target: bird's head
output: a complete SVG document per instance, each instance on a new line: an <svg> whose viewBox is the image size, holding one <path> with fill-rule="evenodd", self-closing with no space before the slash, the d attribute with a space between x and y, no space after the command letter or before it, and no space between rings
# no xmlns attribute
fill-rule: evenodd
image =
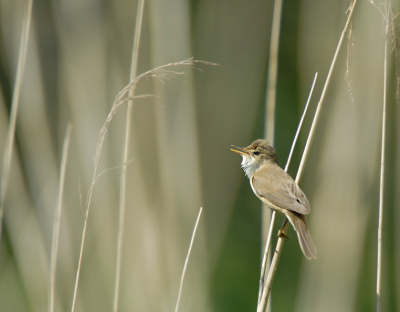
<svg viewBox="0 0 400 312"><path fill-rule="evenodd" d="M243 159L241 165L247 177L250 178L257 169L262 165L267 162L271 162L278 163L277 155L275 150L269 142L263 139L258 139L251 143L249 146L242 148L233 145L231 145L237 149L230 149L233 151L241 155Z"/></svg>

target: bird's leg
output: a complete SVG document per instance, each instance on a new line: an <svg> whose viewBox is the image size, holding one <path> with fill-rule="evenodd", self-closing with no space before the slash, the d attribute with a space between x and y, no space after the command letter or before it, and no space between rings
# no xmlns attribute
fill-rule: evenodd
<svg viewBox="0 0 400 312"><path fill-rule="evenodd" d="M283 232L285 226L286 226L287 221L288 223L288 219L286 218L284 218L284 222L281 228L278 232L278 238L281 237L286 238L284 239L289 239L289 237L287 237L284 231Z"/></svg>

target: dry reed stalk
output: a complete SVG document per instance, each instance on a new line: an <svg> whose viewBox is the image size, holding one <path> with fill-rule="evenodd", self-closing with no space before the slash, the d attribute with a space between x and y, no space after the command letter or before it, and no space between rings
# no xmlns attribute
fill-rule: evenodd
<svg viewBox="0 0 400 312"><path fill-rule="evenodd" d="M383 83L383 95L382 118L382 126L381 149L380 174L379 202L378 217L378 232L377 236L378 240L377 245L377 273L376 296L377 296L376 307L377 312L381 312L381 290L382 268L382 242L383 220L383 204L384 192L385 158L386 129L386 116L387 94L387 50L389 30L390 4L389 6L390 0L386 1L385 14L386 23L385 28L384 60L383 68L384 72Z"/></svg>
<svg viewBox="0 0 400 312"><path fill-rule="evenodd" d="M116 269L115 277L114 298L113 311L117 312L118 310L119 289L122 253L122 249L124 230L124 225L126 205L125 206L126 198L126 176L127 166L123 165L121 169L120 184L119 213L119 220L117 244ZM136 78L137 72L137 64L139 47L142 24L144 5L144 0L140 0L138 3L134 40L133 46L129 81L131 82ZM123 150L123 158L122 163L124 164L128 162L128 155L130 138L133 104L133 100L135 88L131 88L129 91L129 99L127 103L127 108L125 130L125 136Z"/></svg>
<svg viewBox="0 0 400 312"><path fill-rule="evenodd" d="M87 226L94 186L102 172L98 173L100 156L106 135L108 131L108 128L114 116L120 107L129 100L141 99L151 97L151 95L140 95L132 97L126 96L131 88L135 88L140 81L147 79L156 79L163 82L179 75L183 75L185 73L168 69L171 68L181 66L191 66L195 67L196 64L214 65L218 66L218 64L197 60L190 58L183 61L166 64L150 70L138 76L119 92L113 103L110 111L99 133L94 156L94 165L92 181L88 191L85 206L85 218L83 227L79 257L74 289L71 312L74 312L76 303L76 299L79 281L84 245L86 236ZM124 163L123 167L128 163Z"/></svg>
<svg viewBox="0 0 400 312"><path fill-rule="evenodd" d="M267 241L265 249L262 263L260 280L259 285L259 290L258 303L259 305L262 295L262 291L264 286L265 274L265 270L270 249L271 244L273 227L276 215L276 211L273 211L271 217L270 227L269 229ZM307 111L315 85L318 74L317 72L314 77L314 78L310 92L304 109L294 138L292 144L285 168L285 172L287 172L289 167L295 146Z"/></svg>
<svg viewBox="0 0 400 312"><path fill-rule="evenodd" d="M392 40L392 44L393 46L392 51L394 54L395 61L396 67L396 100L399 104L400 100L400 62L399 58L400 38L400 33L399 26L397 22L397 19L399 15L399 13L395 13L391 1L390 2L390 6L389 10L390 16L390 32Z"/></svg>
<svg viewBox="0 0 400 312"><path fill-rule="evenodd" d="M276 99L277 70L278 68L278 61L279 41L281 20L282 10L282 4L283 0L275 0L272 20L271 37L269 53L268 67L267 82L266 95L265 118L266 125L265 126L265 139L274 144L275 115Z"/></svg>
<svg viewBox="0 0 400 312"><path fill-rule="evenodd" d="M16 75L12 99L8 130L5 144L2 169L0 180L0 241L1 239L2 227L4 211L5 196L6 196L9 178L15 135L16 122L18 110L21 88L25 65L28 43L31 21L33 0L29 0L26 6L21 35L20 46L18 58Z"/></svg>
<svg viewBox="0 0 400 312"><path fill-rule="evenodd" d="M57 203L55 211L53 227L52 245L51 249L50 270L50 279L49 298L49 302L48 311L53 312L54 310L55 277L58 248L60 223L64 190L65 175L67 159L71 132L72 128L71 124L68 124L65 134L60 167L59 186Z"/></svg>
<svg viewBox="0 0 400 312"><path fill-rule="evenodd" d="M279 42L283 0L275 0L272 19L271 36L269 53L268 68L266 93L265 114L265 125L264 136L273 146L274 142L275 118L276 96L277 73L278 65L278 60ZM262 247L265 243L267 246L275 220L275 214L272 214L262 203L261 207L262 211ZM264 258L262 265L265 269ZM266 231L268 228L269 223L269 227L268 234ZM261 293L259 290L259 300ZM266 260L270 261L267 256Z"/></svg>
<svg viewBox="0 0 400 312"><path fill-rule="evenodd" d="M202 210L203 208L201 207L195 224L190 242L188 251L184 265L183 271L181 277L180 285L178 295L177 304L176 302L175 312L178 312L179 308L180 301L183 285L185 275L189 259L192 247L197 229L199 221L201 216Z"/></svg>
<svg viewBox="0 0 400 312"><path fill-rule="evenodd" d="M399 13L395 12L393 6L390 9L390 32L392 39L392 51L394 55L396 68L396 100L398 105L400 101L399 97L400 85L400 62L399 57L400 39L400 35L399 26L397 20ZM396 304L397 310L400 310L400 271L396 265L395 269L397 285L396 290L397 288L396 299ZM394 218L398 222L394 225L395 229L394 237L400 237L400 228L399 224L400 216L400 210L396 209ZM395 263L399 263L400 257L400 248L399 244L396 244L395 251ZM399 197L397 194L395 207L399 207ZM398 128L398 123L396 123L396 128L398 134ZM397 154L399 154L399 149L397 148ZM397 143L397 147L400 145ZM400 135L397 136L400 137ZM396 175L399 176L399 174Z"/></svg>
<svg viewBox="0 0 400 312"><path fill-rule="evenodd" d="M353 89L353 81L351 77L351 67L353 52L353 45L354 47L353 40L353 26L354 26L352 21L350 21L350 23L348 31L348 37L347 35L348 40L347 49L346 70L345 78L347 83L347 90L350 96L353 106L355 102L355 101ZM350 10L348 9L346 13L349 14Z"/></svg>
<svg viewBox="0 0 400 312"><path fill-rule="evenodd" d="M350 23L354 10L357 0L355 0L350 4L349 11L346 23L341 35L332 61L317 107L315 114L307 140L306 144L298 170L295 181L298 184L301 179L310 150L311 145L315 134L323 102L325 98L326 94L336 62L337 58ZM271 264L269 272L264 288L261 300L260 307L261 308L256 311L261 312L265 311L268 301L272 287L272 283L274 278L279 260L280 254L281 254L284 242L284 238L280 237L278 240L274 255ZM287 223L283 230L284 232L288 225Z"/></svg>

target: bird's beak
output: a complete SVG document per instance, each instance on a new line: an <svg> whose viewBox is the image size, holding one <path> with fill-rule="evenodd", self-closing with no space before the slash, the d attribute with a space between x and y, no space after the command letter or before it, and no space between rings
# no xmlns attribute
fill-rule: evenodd
<svg viewBox="0 0 400 312"><path fill-rule="evenodd" d="M231 145L237 149L239 150L231 149L230 150L239 154L248 156L250 154L247 152L243 150L245 149L236 146L234 145Z"/></svg>

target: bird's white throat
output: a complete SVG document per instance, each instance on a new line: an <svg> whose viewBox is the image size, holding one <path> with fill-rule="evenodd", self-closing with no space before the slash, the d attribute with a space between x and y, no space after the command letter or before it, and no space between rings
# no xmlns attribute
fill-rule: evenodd
<svg viewBox="0 0 400 312"><path fill-rule="evenodd" d="M241 166L243 169L247 177L250 179L254 172L259 168L261 164L258 162L252 157L248 155L242 155L242 161Z"/></svg>

